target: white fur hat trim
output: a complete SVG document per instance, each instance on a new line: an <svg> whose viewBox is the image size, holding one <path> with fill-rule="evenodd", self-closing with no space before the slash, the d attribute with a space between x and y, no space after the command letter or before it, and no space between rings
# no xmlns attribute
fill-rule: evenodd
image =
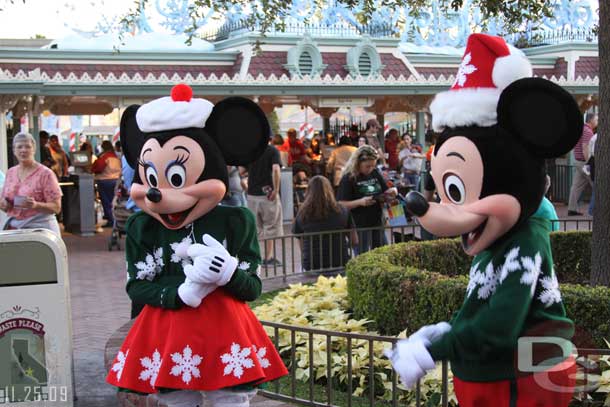
<svg viewBox="0 0 610 407"><path fill-rule="evenodd" d="M167 96L152 101L141 106L136 113L136 119L138 126L142 132L155 132L187 128L193 127L198 128L204 128L207 119L210 115L213 109L214 105L210 102L204 99L194 98L189 101L174 101L171 97Z"/></svg>

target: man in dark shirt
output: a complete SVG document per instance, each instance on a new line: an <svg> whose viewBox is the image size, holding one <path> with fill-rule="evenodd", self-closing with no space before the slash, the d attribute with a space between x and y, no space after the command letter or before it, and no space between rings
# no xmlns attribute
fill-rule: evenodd
<svg viewBox="0 0 610 407"><path fill-rule="evenodd" d="M265 249L263 253L263 265L270 266L278 266L282 264L274 256L274 249L273 238L282 234L282 210L279 193L280 185L280 167L281 163L279 151L273 145L268 145L266 149L259 158L248 166L248 178L247 201L248 207L255 215L259 239L265 240Z"/></svg>

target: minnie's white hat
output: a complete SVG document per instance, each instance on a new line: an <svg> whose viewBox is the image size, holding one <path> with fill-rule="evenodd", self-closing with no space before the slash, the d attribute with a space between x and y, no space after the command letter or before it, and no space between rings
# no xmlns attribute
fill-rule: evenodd
<svg viewBox="0 0 610 407"><path fill-rule="evenodd" d="M192 98L193 93L192 88L185 84L178 84L173 87L171 91L171 95L154 100L141 106L136 113L136 119L138 126L142 132L155 132L187 128L203 128L214 107L212 103L204 99L196 98Z"/></svg>

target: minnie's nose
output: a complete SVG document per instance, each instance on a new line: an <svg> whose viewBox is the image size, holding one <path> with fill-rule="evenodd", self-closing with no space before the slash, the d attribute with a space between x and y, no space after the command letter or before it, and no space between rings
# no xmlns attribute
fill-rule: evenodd
<svg viewBox="0 0 610 407"><path fill-rule="evenodd" d="M159 189L155 188L151 188L147 191L146 196L146 198L152 202L157 203L161 201L162 197L161 191Z"/></svg>

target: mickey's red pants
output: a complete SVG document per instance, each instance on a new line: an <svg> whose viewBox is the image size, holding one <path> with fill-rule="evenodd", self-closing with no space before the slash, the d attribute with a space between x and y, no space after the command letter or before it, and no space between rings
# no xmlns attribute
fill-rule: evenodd
<svg viewBox="0 0 610 407"><path fill-rule="evenodd" d="M575 381L576 366L573 358L569 358L550 371L542 372L512 380L493 382L467 382L454 377L454 388L460 407L567 407L572 398Z"/></svg>

